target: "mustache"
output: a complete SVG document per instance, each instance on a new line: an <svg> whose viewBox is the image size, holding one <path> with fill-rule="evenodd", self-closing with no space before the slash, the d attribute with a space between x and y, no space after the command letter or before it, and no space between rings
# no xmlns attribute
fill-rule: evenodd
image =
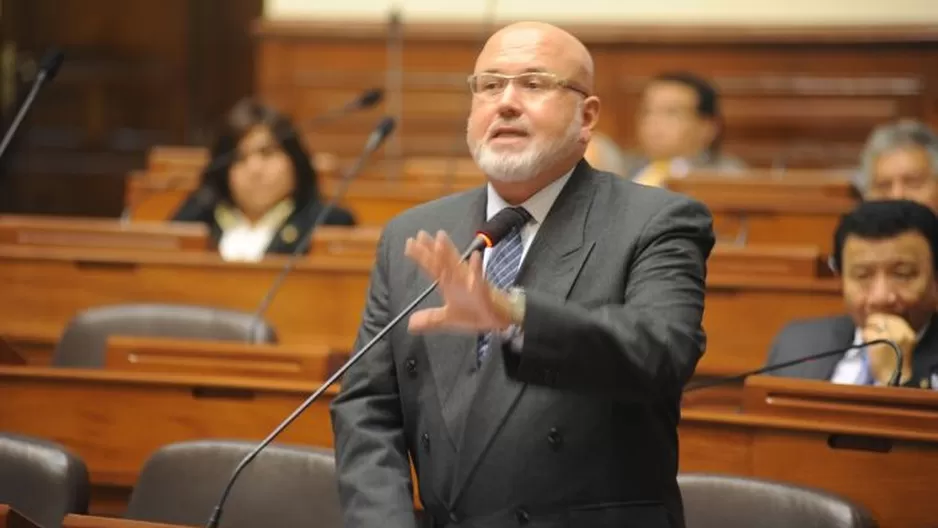
<svg viewBox="0 0 938 528"><path fill-rule="evenodd" d="M530 127L526 120L520 118L509 121L499 120L491 124L486 131L485 137L490 138L494 135L495 131L500 128L514 128L520 130L526 134L530 134Z"/></svg>

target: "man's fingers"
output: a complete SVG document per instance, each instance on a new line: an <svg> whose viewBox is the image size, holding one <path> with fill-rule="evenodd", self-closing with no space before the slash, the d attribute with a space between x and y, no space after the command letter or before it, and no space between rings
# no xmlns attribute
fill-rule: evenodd
<svg viewBox="0 0 938 528"><path fill-rule="evenodd" d="M437 232L436 245L438 251L448 264L455 265L460 262L460 255L458 250L446 233L442 230Z"/></svg>
<svg viewBox="0 0 938 528"><path fill-rule="evenodd" d="M420 231L415 238L408 239L405 245L405 255L414 261L428 274L435 278L439 275L439 259L436 257L434 247L434 239L429 236L426 232Z"/></svg>
<svg viewBox="0 0 938 528"><path fill-rule="evenodd" d="M431 331L442 327L446 320L446 309L442 308L431 308L417 311L411 315L408 324L408 329L413 333L419 333Z"/></svg>

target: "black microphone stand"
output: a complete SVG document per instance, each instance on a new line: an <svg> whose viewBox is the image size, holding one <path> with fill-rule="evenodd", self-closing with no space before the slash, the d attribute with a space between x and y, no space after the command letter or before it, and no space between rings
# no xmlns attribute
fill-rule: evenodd
<svg viewBox="0 0 938 528"><path fill-rule="evenodd" d="M895 342L885 339L877 339L847 347L830 350L802 357L776 364L769 365L733 376L702 382L688 387L682 392L687 393L706 388L730 383L743 381L750 376L770 372L810 361L846 353L847 351L876 344L887 344L896 354L897 366L889 380L888 386L898 387L901 375L903 353Z"/></svg>

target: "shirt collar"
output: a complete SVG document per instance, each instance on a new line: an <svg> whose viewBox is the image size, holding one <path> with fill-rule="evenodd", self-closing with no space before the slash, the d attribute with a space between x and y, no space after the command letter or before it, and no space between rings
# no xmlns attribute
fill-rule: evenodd
<svg viewBox="0 0 938 528"><path fill-rule="evenodd" d="M239 209L226 204L219 204L214 211L215 220L223 231L239 227L248 227L254 229L269 229L278 227L286 221L294 211L295 206L292 198L286 198L273 207L252 226L251 224Z"/></svg>
<svg viewBox="0 0 938 528"><path fill-rule="evenodd" d="M536 224L542 224L561 191L572 175L574 168L567 173L536 193L523 203L519 205L526 209ZM489 220L504 208L512 207L496 191L490 182L487 187L486 219Z"/></svg>

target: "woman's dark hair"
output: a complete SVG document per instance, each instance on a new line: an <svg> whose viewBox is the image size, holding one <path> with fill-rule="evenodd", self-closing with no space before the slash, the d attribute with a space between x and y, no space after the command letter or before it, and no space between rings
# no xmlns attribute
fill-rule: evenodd
<svg viewBox="0 0 938 528"><path fill-rule="evenodd" d="M211 150L211 160L202 175L202 186L211 187L219 199L232 202L229 184L229 170L238 156L237 149L240 142L251 130L258 126L266 126L274 138L290 159L294 169L294 186L293 199L297 207L301 207L308 202L319 200L318 177L311 160L310 152L304 147L294 126L289 118L272 107L252 98L243 98L230 110Z"/></svg>

